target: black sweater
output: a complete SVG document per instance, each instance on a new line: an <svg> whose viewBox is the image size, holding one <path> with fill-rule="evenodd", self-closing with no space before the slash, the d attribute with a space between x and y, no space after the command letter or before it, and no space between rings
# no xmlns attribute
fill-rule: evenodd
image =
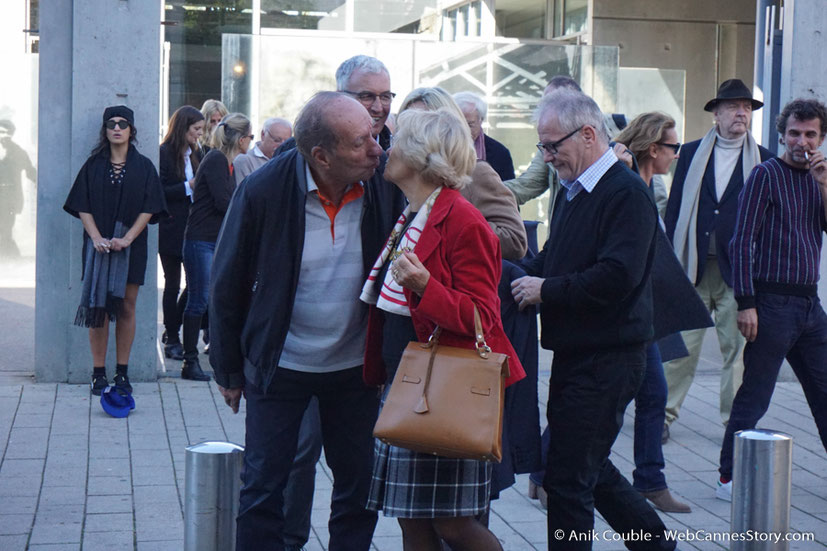
<svg viewBox="0 0 827 551"><path fill-rule="evenodd" d="M227 210L235 188L235 182L230 173L230 166L225 155L219 150L211 150L201 162L195 176L195 186L185 233L185 240L216 242L224 216Z"/></svg>
<svg viewBox="0 0 827 551"><path fill-rule="evenodd" d="M526 266L528 274L545 278L541 293L542 347L556 351L610 348L647 342L653 337L653 308L650 275L654 254L657 223L656 207L641 179L619 161L609 169L590 194L582 189L571 201L561 200L554 216L549 238L541 252Z"/></svg>

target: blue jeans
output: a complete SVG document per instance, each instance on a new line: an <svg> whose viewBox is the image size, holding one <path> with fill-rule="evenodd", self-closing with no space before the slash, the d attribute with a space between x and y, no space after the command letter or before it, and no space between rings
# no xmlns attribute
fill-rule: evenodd
<svg viewBox="0 0 827 551"><path fill-rule="evenodd" d="M723 441L720 457L720 475L726 479L732 479L734 434L740 430L753 429L768 409L782 361L786 357L801 384L818 429L823 445L827 450L827 318L818 297L801 297L759 292L756 296L758 331L755 341L747 343L744 354L744 375L742 384L736 395Z"/></svg>
<svg viewBox="0 0 827 551"><path fill-rule="evenodd" d="M366 551L370 548L377 517L376 512L365 510L372 473L374 440L372 433L377 418L379 401L376 390L365 385L362 379L362 367L327 373L310 373L278 368L266 393L247 379L245 387L247 406L244 469L237 525L237 551L280 551L284 550L284 492L295 459L301 424L311 398L315 396L318 400L322 438L326 459L333 476L330 518L328 524L330 551Z"/></svg>
<svg viewBox="0 0 827 551"><path fill-rule="evenodd" d="M183 245L183 260L185 271L188 297L184 312L184 316L200 316L206 313L209 296L209 289L210 271L215 248L216 242L184 240Z"/></svg>
<svg viewBox="0 0 827 551"><path fill-rule="evenodd" d="M665 489L667 485L663 471L665 464L663 456L661 439L665 418L665 409L667 398L667 386L658 345L652 342L647 348L646 368L641 385L635 398L634 451L635 470L633 472L633 487L641 492L651 492Z"/></svg>
<svg viewBox="0 0 827 551"><path fill-rule="evenodd" d="M594 509L598 510L610 526L619 533L641 532L649 534L649 541L628 542L629 550L674 550L675 542L664 539L665 525L639 492L621 475L609 459L611 448L622 426L625 409L637 393L645 369L646 357L644 344L613 349L556 353L553 361L548 410L550 439L544 486L548 494L548 539L550 551L588 551L592 549L592 541L575 541L568 538L573 533L590 533L594 526Z"/></svg>

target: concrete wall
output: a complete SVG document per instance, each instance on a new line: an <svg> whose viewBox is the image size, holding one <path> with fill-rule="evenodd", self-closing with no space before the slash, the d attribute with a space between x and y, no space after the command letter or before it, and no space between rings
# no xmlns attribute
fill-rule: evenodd
<svg viewBox="0 0 827 551"><path fill-rule="evenodd" d="M784 10L783 44L781 84L781 106L793 99L799 97L816 98L823 102L827 101L827 75L824 70L823 54L827 49L827 33L825 33L825 10L827 6L823 0L786 0Z"/></svg>
<svg viewBox="0 0 827 551"><path fill-rule="evenodd" d="M686 129L684 138L686 142L701 137L712 125L712 116L703 111L703 105L716 94L718 84L730 78L741 78L748 86L752 85L754 61L755 0L732 0L725 2L714 0L637 0L633 2L619 2L615 0L593 0L593 44L598 45L612 45L620 47L620 66L625 67L650 67L662 69L681 69L686 71Z"/></svg>
<svg viewBox="0 0 827 551"><path fill-rule="evenodd" d="M157 164L160 52L160 5L156 2L141 0L75 0L52 3L40 12L39 184L38 189L35 349L36 376L38 381L86 382L90 380L92 364L86 330L72 325L80 296L82 224L61 209L76 174L86 159L98 136L103 110L108 105L125 104L134 110L140 150ZM157 325L157 293L156 276L157 226L150 226L146 284L139 293L137 311L137 330L130 360L130 378L135 381L156 379L159 358L156 345ZM114 326L111 326L108 365L110 378L114 373Z"/></svg>

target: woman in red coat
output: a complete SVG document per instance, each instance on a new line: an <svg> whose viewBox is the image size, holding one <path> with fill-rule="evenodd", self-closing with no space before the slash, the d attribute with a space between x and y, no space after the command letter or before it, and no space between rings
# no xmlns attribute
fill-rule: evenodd
<svg viewBox="0 0 827 551"><path fill-rule="evenodd" d="M384 176L400 188L410 203L397 223L364 288L362 299L371 304L364 376L369 383L380 384L393 378L403 351L411 340L426 342L437 325L442 328L439 344L474 349L474 306L479 311L487 344L496 352L509 354L510 384L526 376L502 328L497 288L500 278L501 258L499 241L479 211L456 191L469 181L476 159L467 124L448 109L430 112L410 110L401 114ZM377 442L374 475L367 507L399 519L406 549L442 550L442 539L454 549L501 550L497 538L475 518L487 510L492 472L491 463L423 454Z"/></svg>

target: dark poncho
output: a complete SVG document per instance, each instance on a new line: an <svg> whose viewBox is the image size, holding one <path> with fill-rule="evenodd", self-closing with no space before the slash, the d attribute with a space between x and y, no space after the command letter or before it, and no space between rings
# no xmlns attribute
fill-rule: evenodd
<svg viewBox="0 0 827 551"><path fill-rule="evenodd" d="M91 214L102 237L109 239L123 236L131 227L140 213L149 213L153 215L149 223L155 223L167 214L163 192L157 172L152 162L130 146L120 182L113 184L110 175L110 153L108 148L88 159L79 172L64 206L64 210L76 217L82 212ZM117 317L127 283L143 285L147 260L147 233L146 228L123 253L97 253L88 235L84 230L82 258L83 295L76 319L76 324L92 327L100 327L107 313L113 322Z"/></svg>

